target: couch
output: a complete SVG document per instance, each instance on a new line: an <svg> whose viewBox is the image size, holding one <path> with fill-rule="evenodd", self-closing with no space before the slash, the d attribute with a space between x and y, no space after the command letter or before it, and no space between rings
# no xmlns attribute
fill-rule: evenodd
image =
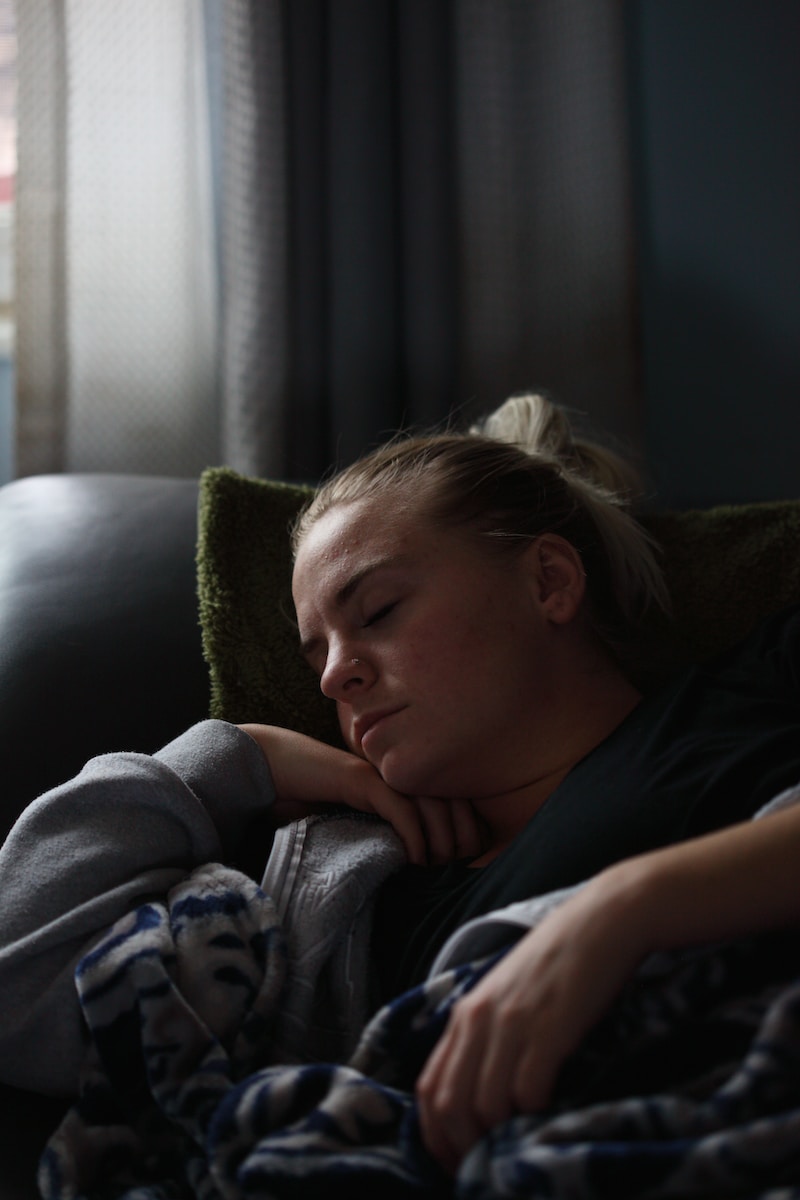
<svg viewBox="0 0 800 1200"><path fill-rule="evenodd" d="M252 645L262 645L274 624L275 605L253 601L246 574L255 550L254 530L262 534L269 521L283 535L286 512L302 498L300 489L279 488L277 517L275 485L240 478L221 469L200 480L89 474L30 477L0 487L0 766L3 784L0 812L3 837L21 810L44 790L72 776L95 753L123 749L151 752L209 713L235 720L251 719L253 689L268 684L246 677L253 664ZM760 615L800 597L800 504L785 503L652 518L654 530L667 544L666 567L676 595L677 618L689 654L700 657L748 627ZM37 1157L64 1110L61 1102L0 1086L0 1200L35 1200ZM298 706L304 706L306 685L319 692L312 680L298 680ZM198 496L201 503L201 551L198 555ZM259 658L258 672L269 667Z"/></svg>
<svg viewBox="0 0 800 1200"><path fill-rule="evenodd" d="M90 755L110 750L127 749L151 752L209 712L208 672L203 659L196 598L197 480L77 474L23 478L0 488L0 816L3 838L19 812L40 793L75 774ZM0 1087L0 1197L4 1200L33 1200L38 1194L34 1179L38 1154L61 1116L61 1102Z"/></svg>

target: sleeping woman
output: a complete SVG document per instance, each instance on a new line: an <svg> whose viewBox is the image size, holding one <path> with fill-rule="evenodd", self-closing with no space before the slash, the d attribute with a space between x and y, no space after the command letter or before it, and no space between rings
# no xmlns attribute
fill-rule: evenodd
<svg viewBox="0 0 800 1200"><path fill-rule="evenodd" d="M293 588L301 650L338 710L346 751L275 726L204 721L154 756L119 754L93 760L76 779L39 799L23 814L0 852L4 905L0 957L4 1020L0 1033L0 1078L20 1086L63 1095L75 1092L85 1036L72 980L75 965L114 921L146 899L165 895L200 863L235 860L252 821L269 809L277 826L341 804L385 819L406 859L376 890L372 923L370 982L377 1003L412 987L440 968L442 947L470 921L556 889L573 889L458 1002L416 1085L421 1127L429 1152L451 1172L485 1132L511 1115L545 1108L563 1064L650 952L800 924L800 811L790 790L800 784L800 612L793 610L767 622L741 647L703 669L680 670L667 684L642 692L642 626L648 611L668 604L655 546L631 513L632 476L611 453L574 437L564 412L539 395L508 400L479 430L395 441L341 472L319 490L295 527ZM750 819L778 798L763 820Z"/></svg>

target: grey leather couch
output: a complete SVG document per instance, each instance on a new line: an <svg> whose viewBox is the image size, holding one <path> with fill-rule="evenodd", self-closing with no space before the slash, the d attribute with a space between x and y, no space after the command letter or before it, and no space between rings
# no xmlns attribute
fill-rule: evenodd
<svg viewBox="0 0 800 1200"><path fill-rule="evenodd" d="M0 487L0 820L3 838L21 810L43 791L74 775L91 755L111 750L153 751L208 713L208 677L202 653L195 584L197 484L196 480L114 475L31 476ZM38 1155L61 1115L63 1103L0 1085L0 1200L35 1200Z"/></svg>

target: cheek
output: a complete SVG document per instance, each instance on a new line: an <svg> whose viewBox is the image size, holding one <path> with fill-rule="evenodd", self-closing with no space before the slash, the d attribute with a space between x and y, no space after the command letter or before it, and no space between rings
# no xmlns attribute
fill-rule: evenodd
<svg viewBox="0 0 800 1200"><path fill-rule="evenodd" d="M352 752L356 752L355 747L351 740L350 736L351 712L348 706L337 704L337 717L340 731L342 734L345 744Z"/></svg>
<svg viewBox="0 0 800 1200"><path fill-rule="evenodd" d="M466 689L483 686L487 673L491 674L499 658L509 654L510 636L504 624L479 600L468 610L449 609L437 619L414 631L398 652L395 663L410 682L416 682L428 692L457 698Z"/></svg>

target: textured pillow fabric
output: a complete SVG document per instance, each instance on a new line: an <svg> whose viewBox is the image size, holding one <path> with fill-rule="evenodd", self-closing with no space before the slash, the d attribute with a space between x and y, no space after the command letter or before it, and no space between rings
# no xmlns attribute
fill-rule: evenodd
<svg viewBox="0 0 800 1200"><path fill-rule="evenodd" d="M652 515L645 523L663 549L662 563L672 599L676 633L692 660L702 661L734 645L762 619L800 601L800 501L777 501Z"/></svg>
<svg viewBox="0 0 800 1200"><path fill-rule="evenodd" d="M316 677L298 653L291 590L291 560L288 531L295 516L313 493L310 488L243 477L227 468L211 468L200 479L198 584L203 646L211 677L211 715L237 723L257 721L293 728L334 744L341 744L333 705L322 697ZM663 562L674 605L675 628L655 627L668 648L665 656L675 664L681 656L700 661L738 641L762 618L800 600L800 500L712 508L704 511L672 512L648 517L644 522L663 547Z"/></svg>
<svg viewBox="0 0 800 1200"><path fill-rule="evenodd" d="M295 729L334 744L341 744L334 705L322 696L316 676L299 653L291 586L290 524L313 493L310 488L249 478L225 468L210 468L201 476L199 505L198 578L199 606L204 652L210 670L211 715L237 724L256 721Z"/></svg>

